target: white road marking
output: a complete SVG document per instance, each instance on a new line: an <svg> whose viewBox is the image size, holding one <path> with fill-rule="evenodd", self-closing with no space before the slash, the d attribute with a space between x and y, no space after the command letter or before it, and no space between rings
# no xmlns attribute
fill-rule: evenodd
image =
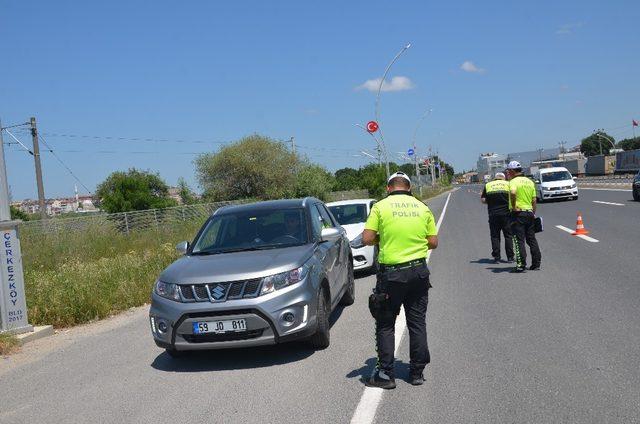
<svg viewBox="0 0 640 424"><path fill-rule="evenodd" d="M633 190L629 189L624 189L604 188L595 188L583 187L579 187L580 190L586 190L605 191L613 191L626 192L630 192Z"/></svg>
<svg viewBox="0 0 640 424"><path fill-rule="evenodd" d="M593 238L585 235L577 235L574 237L578 237L587 241L595 243L599 242L599 240ZM560 225L556 225L556 229L557 228L571 234L575 231L571 229Z"/></svg>
<svg viewBox="0 0 640 424"><path fill-rule="evenodd" d="M369 424L373 422L378 407L381 401L384 389L372 387L365 387L364 391L353 415L351 420L351 424ZM406 319L397 319L395 325L395 339L394 356L397 352L406 328ZM449 193L442 211L436 225L437 230L439 231L445 215L450 198L452 193ZM426 260L428 263L432 250L428 250Z"/></svg>
<svg viewBox="0 0 640 424"><path fill-rule="evenodd" d="M611 202L601 201L592 201L595 203L610 205L621 206L625 206L624 204L620 203Z"/></svg>

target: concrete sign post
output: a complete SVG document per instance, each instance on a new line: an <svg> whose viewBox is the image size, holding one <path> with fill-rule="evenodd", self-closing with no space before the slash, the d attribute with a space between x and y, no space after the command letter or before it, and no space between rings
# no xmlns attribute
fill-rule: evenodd
<svg viewBox="0 0 640 424"><path fill-rule="evenodd" d="M21 252L17 228L18 221L0 221L0 332L10 331L15 334L29 332L33 331L33 327L28 323Z"/></svg>
<svg viewBox="0 0 640 424"><path fill-rule="evenodd" d="M11 221L10 214L7 176L6 172L2 134L2 127L0 121L0 332L10 331L15 334L33 332L33 327L28 324L21 251L18 235L18 221Z"/></svg>

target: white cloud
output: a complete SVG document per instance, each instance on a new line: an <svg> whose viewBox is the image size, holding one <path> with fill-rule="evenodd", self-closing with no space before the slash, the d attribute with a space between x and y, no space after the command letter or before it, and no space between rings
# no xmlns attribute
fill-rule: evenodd
<svg viewBox="0 0 640 424"><path fill-rule="evenodd" d="M570 23L564 24L559 26L555 33L558 35L566 35L571 34L577 29L582 27L583 23L579 22L577 23Z"/></svg>
<svg viewBox="0 0 640 424"><path fill-rule="evenodd" d="M394 76L389 83L389 81L384 81L382 85L381 91L386 92L401 91L413 89L415 86L411 80L407 77L401 76ZM372 92L377 92L379 86L382 78L378 78L365 81L362 85L356 87L357 90L365 89Z"/></svg>
<svg viewBox="0 0 640 424"><path fill-rule="evenodd" d="M460 67L463 71L473 73L484 73L485 69L477 67L472 61L465 61Z"/></svg>

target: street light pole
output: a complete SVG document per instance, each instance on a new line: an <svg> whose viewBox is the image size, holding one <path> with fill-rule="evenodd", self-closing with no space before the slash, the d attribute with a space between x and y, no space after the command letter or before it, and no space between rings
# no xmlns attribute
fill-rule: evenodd
<svg viewBox="0 0 640 424"><path fill-rule="evenodd" d="M434 110L430 108L420 117L417 123L412 136L412 143L414 151L414 159L416 171L416 176L418 187L418 191L422 197L422 186L420 180L420 175L419 168L417 151L416 144L416 137L418 129L422 122L422 121Z"/></svg>
<svg viewBox="0 0 640 424"><path fill-rule="evenodd" d="M384 82L389 71L392 66L397 60L405 51L411 47L410 42L401 49L387 66L381 79L378 88L375 103L375 119L379 126L380 137L380 141L384 150L386 165L386 169L387 177L391 176L390 175L389 162L388 153L386 147L384 143L384 138L379 117L379 105L380 95Z"/></svg>
<svg viewBox="0 0 640 424"><path fill-rule="evenodd" d="M386 158L386 150L383 150L382 147L380 140L377 138L373 132L368 131L366 127L360 124L353 124L357 127L362 129L363 130L373 138L377 145L378 155L379 153L378 162L380 166L380 152L384 152ZM388 162L387 160L387 176L389 176L390 175L388 171L389 171L388 166Z"/></svg>

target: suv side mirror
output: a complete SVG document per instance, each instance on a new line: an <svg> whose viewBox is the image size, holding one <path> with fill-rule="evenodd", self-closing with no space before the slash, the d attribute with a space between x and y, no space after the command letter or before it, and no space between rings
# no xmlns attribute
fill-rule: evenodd
<svg viewBox="0 0 640 424"><path fill-rule="evenodd" d="M186 254L189 247L189 242L187 241L182 241L176 245L176 250L179 254L184 255Z"/></svg>
<svg viewBox="0 0 640 424"><path fill-rule="evenodd" d="M341 237L342 234L339 228L323 228L321 232L321 241L325 242L328 241L334 241Z"/></svg>
<svg viewBox="0 0 640 424"><path fill-rule="evenodd" d="M535 184L540 184L541 183L539 179L535 179L537 180L534 180Z"/></svg>
<svg viewBox="0 0 640 424"><path fill-rule="evenodd" d="M577 180L577 177L573 176L572 178L574 181Z"/></svg>

